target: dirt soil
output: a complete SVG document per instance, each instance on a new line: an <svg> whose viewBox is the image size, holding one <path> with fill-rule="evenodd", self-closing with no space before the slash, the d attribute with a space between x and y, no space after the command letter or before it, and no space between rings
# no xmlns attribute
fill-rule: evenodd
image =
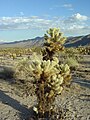
<svg viewBox="0 0 90 120"><path fill-rule="evenodd" d="M80 66L77 70L72 72L72 82L70 87L63 91L61 95L57 97L55 102L57 107L59 108L60 106L63 110L64 114L63 120L90 120L90 57L89 55L85 55L83 61L80 62ZM32 114L32 109L31 111L32 106L36 104L36 99L35 95L30 95L26 97L21 91L19 88L15 87L15 86L11 80L3 79L5 78L0 77L0 120L25 120L26 118ZM0 70L2 70L2 67L0 67Z"/></svg>

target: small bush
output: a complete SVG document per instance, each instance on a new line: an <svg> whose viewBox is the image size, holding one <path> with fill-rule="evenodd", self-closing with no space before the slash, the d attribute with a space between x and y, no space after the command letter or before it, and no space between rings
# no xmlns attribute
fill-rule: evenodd
<svg viewBox="0 0 90 120"><path fill-rule="evenodd" d="M72 57L68 58L67 58L65 63L69 65L71 69L76 69L79 65L78 61L74 58Z"/></svg>

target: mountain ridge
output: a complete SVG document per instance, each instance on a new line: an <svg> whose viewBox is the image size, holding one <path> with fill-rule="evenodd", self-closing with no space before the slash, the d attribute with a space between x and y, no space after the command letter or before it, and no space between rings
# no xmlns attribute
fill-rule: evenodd
<svg viewBox="0 0 90 120"><path fill-rule="evenodd" d="M36 38L24 40L11 42L6 43L8 42L2 43L0 44L0 48L13 47L27 47L38 46L42 46L44 42L44 37L36 37ZM90 34L86 35L73 37L67 37L67 39L64 45L66 46L64 47L75 47L82 46L86 46L90 45Z"/></svg>

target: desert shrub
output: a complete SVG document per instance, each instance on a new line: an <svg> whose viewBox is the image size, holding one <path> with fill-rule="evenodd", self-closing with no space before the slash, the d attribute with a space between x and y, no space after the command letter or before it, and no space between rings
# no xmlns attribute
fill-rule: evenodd
<svg viewBox="0 0 90 120"><path fill-rule="evenodd" d="M38 52L36 53L41 54L42 49L43 48L39 46L35 46L31 48L32 52Z"/></svg>
<svg viewBox="0 0 90 120"><path fill-rule="evenodd" d="M77 68L79 65L78 61L74 58L72 57L68 57L65 62L65 63L69 65L72 70L75 69L73 70L77 69Z"/></svg>
<svg viewBox="0 0 90 120"><path fill-rule="evenodd" d="M73 71L73 68L75 71L78 66L79 68L79 61L81 61L83 59L78 50L76 49L78 48L65 48L64 55L63 53L63 57L64 61L63 59L64 63L67 63Z"/></svg>
<svg viewBox="0 0 90 120"><path fill-rule="evenodd" d="M30 57L29 58L25 57L27 58L21 58L23 59L19 60L20 61L16 63L14 67L15 71L14 76L16 89L17 87L21 92L23 95L27 96L31 95L35 95L35 89L34 80L32 76L30 74L30 70L29 66L30 60L29 61Z"/></svg>
<svg viewBox="0 0 90 120"><path fill-rule="evenodd" d="M25 68L27 68L27 70L29 66L28 65L28 59L27 58L23 58L20 62L16 64L15 69L16 70L14 75L16 75L14 76L18 79L21 79L26 80L28 75L30 71L26 71L28 70L25 71Z"/></svg>

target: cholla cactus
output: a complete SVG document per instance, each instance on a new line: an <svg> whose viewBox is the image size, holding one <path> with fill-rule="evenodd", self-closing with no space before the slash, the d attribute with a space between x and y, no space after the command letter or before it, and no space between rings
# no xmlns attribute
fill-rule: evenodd
<svg viewBox="0 0 90 120"><path fill-rule="evenodd" d="M17 72L20 74L21 74L20 71L24 73L26 73L26 75L31 76L33 77L34 81L36 84L36 93L38 102L37 111L37 112L40 117L44 117L47 112L50 114L53 109L52 105L54 101L56 96L60 94L61 94L61 93L63 89L63 85L68 76L70 76L70 70L68 65L66 64L67 65L63 65L65 64L59 65L59 62L57 58L55 56L52 61L48 60L43 60L43 57L40 55L36 55L35 53L29 58L31 59L25 59L17 66L18 70ZM68 79L70 79L69 77Z"/></svg>
<svg viewBox="0 0 90 120"><path fill-rule="evenodd" d="M48 60L46 59L50 59L50 61L55 53L56 52L64 49L64 47L62 46L65 42L66 38L62 36L62 33L61 33L59 28L51 28L46 32L48 33L44 35L44 38L46 42L45 41L44 45L46 49L45 48L45 53L43 54L46 54L44 58L44 59Z"/></svg>
<svg viewBox="0 0 90 120"><path fill-rule="evenodd" d="M90 47L89 46L85 47L81 47L81 46L76 49L78 50L80 54L86 55L90 55Z"/></svg>
<svg viewBox="0 0 90 120"><path fill-rule="evenodd" d="M44 56L38 55L35 53L32 54L29 59L25 59L21 61L22 62L17 65L16 69L19 69L16 71L16 75L18 74L22 74L22 73L26 74L27 78L29 76L33 77L34 82L36 86L36 92L38 104L37 108L34 107L34 109L40 118L45 118L45 114L46 115L49 117L52 113L54 109L53 104L56 96L60 94L62 94L61 93L63 89L66 84L70 79L71 78L70 74L70 70L68 65L66 64L61 64L60 66L60 63L57 57L54 57L55 52L62 50L63 48L62 44L64 44L65 40L65 39L59 31L59 29L55 28L53 28L48 30L44 37L46 41L44 45L45 47Z"/></svg>
<svg viewBox="0 0 90 120"><path fill-rule="evenodd" d="M16 59L17 55L16 57L16 53L9 53L10 58L14 59L12 60Z"/></svg>

